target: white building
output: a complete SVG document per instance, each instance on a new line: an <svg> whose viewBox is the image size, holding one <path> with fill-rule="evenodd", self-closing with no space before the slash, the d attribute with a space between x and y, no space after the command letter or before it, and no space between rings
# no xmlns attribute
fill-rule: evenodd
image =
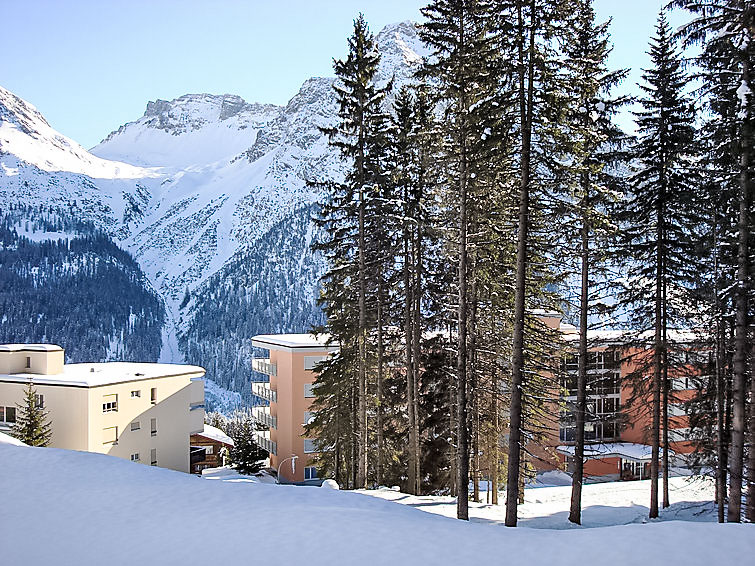
<svg viewBox="0 0 755 566"><path fill-rule="evenodd" d="M51 447L103 453L145 464L189 472L190 435L203 431L204 411L204 369L197 366L168 364L119 362L64 364L64 351L58 346L47 344L0 344L0 432L9 432L16 419L17 405L22 403L26 386L31 381L38 395L37 403L47 411L52 425Z"/></svg>

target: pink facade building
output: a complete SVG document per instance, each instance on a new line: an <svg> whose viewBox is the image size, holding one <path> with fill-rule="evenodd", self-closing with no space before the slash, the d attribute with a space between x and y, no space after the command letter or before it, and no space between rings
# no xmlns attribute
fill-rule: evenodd
<svg viewBox="0 0 755 566"><path fill-rule="evenodd" d="M266 352L265 357L255 357L252 361L256 379L267 375L268 381L252 381L252 393L268 402L268 406L258 406L253 409L255 419L270 430L258 433L258 443L270 453L270 465L279 471L280 482L303 482L317 479L317 470L310 460L316 453L315 440L306 437L304 427L311 418L310 406L314 397L312 386L315 380L314 366L330 354L338 351L338 346L327 346L328 336L307 334L281 334L277 335L257 335L252 340L252 345ZM295 466L291 463L295 456Z"/></svg>

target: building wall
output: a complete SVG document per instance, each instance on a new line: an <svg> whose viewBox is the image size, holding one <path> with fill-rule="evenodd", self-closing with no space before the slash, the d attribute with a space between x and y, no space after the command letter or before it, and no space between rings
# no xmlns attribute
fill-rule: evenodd
<svg viewBox="0 0 755 566"><path fill-rule="evenodd" d="M270 414L277 417L277 428L270 431L271 440L277 443L277 455L270 455L271 466L277 469L281 462L295 454L297 458L295 473L292 474L290 460L284 464L280 471L281 480L295 482L304 481L304 468L311 465L313 454L304 453L304 424L305 412L310 410L313 399L304 397L305 385L314 383L316 375L313 371L305 370L305 356L327 356L327 351L295 351L277 350L270 348L270 362L277 364L277 376L270 376L270 388L277 391L277 403L270 403Z"/></svg>
<svg viewBox="0 0 755 566"><path fill-rule="evenodd" d="M44 396L44 407L52 424L52 436L50 446L75 450L89 450L88 401L88 389L80 387L34 384L35 392ZM14 407L23 402L26 383L6 382L0 381L0 405Z"/></svg>
<svg viewBox="0 0 755 566"><path fill-rule="evenodd" d="M200 373L181 376L165 377L94 387L84 387L44 384L34 384L37 394L44 395L44 404L52 424L51 447L79 450L108 454L130 460L132 454L139 454L139 463L152 464L151 450L156 449L158 466L185 472L189 472L189 436L203 430L204 410L204 388ZM15 406L23 401L25 383L0 382L0 405ZM117 411L103 412L103 403L117 395ZM150 394L152 387L157 389L157 404L152 404ZM151 422L155 418L157 434L152 435ZM131 430L131 422L139 422L139 430ZM140 397L131 397L131 391L140 391ZM113 427L117 427L117 435L110 436L113 432Z"/></svg>
<svg viewBox="0 0 755 566"><path fill-rule="evenodd" d="M189 439L191 434L203 431L204 411L199 408L191 411L191 403L203 403L203 393L196 384L203 386L202 380L192 381L192 377L199 378L199 373L185 376L163 377L90 388L89 403L89 451L105 453L129 460L133 454L139 454L139 463L152 464L151 451L155 448L157 464L161 467L189 473ZM103 403L117 394L118 411L103 412ZM117 442L111 442L112 427L117 427ZM157 399L154 405L151 400L151 389L156 388ZM156 434L152 435L151 422L155 418ZM140 424L138 430L131 431L131 422ZM140 391L139 397L131 397L131 391Z"/></svg>

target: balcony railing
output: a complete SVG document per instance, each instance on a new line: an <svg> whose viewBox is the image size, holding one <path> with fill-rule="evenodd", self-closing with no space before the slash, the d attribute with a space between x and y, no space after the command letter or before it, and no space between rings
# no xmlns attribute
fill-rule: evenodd
<svg viewBox="0 0 755 566"><path fill-rule="evenodd" d="M270 415L264 408L260 407L254 407L252 410L252 415L256 421L271 428L277 429L277 417Z"/></svg>
<svg viewBox="0 0 755 566"><path fill-rule="evenodd" d="M253 370L268 376L277 376L277 364L271 363L269 359L258 358L254 358L252 361L252 368Z"/></svg>
<svg viewBox="0 0 755 566"><path fill-rule="evenodd" d="M255 440L259 446L273 455L277 455L277 443L273 441L259 433L255 433Z"/></svg>
<svg viewBox="0 0 755 566"><path fill-rule="evenodd" d="M252 382L252 393L257 396L270 402L277 403L277 393L275 390L271 389L269 383L261 382Z"/></svg>

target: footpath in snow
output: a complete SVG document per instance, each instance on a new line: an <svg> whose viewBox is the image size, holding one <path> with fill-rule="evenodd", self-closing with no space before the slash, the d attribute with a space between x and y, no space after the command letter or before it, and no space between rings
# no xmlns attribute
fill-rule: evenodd
<svg viewBox="0 0 755 566"><path fill-rule="evenodd" d="M0 516L0 541L3 563L31 566L52 564L86 566L138 564L183 565L210 561L215 564L354 565L461 565L483 563L537 566L605 564L620 565L682 564L686 566L720 564L749 564L755 554L755 526L678 521L567 530L506 528L493 524L458 521L367 495L319 488L272 485L233 475L216 477L215 481L130 462L103 455L48 448L33 448L0 443L0 488L6 509Z"/></svg>

